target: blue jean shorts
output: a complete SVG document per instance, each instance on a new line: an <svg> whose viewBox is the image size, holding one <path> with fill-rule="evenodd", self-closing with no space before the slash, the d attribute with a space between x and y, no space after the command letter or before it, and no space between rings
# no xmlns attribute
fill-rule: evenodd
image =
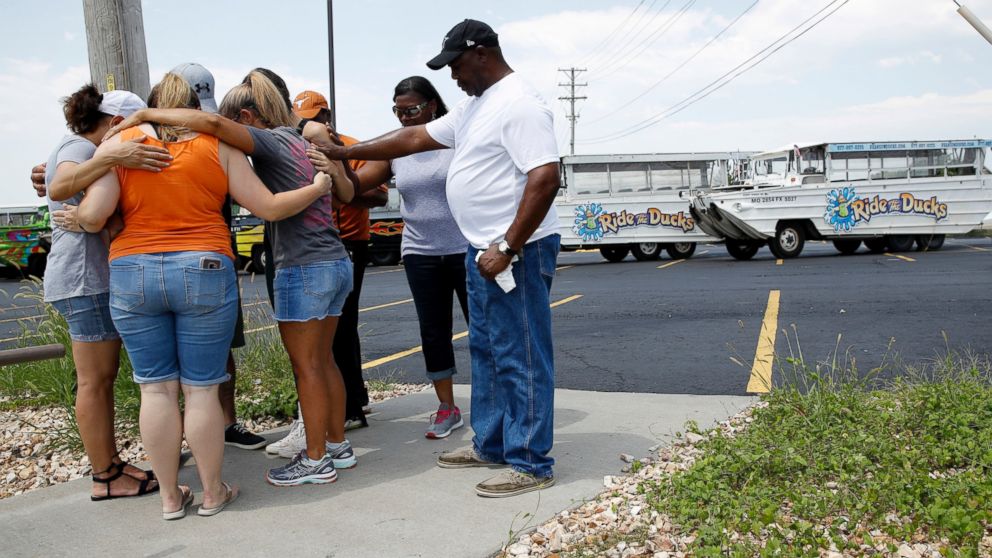
<svg viewBox="0 0 992 558"><path fill-rule="evenodd" d="M110 311L133 365L135 382L141 384L178 380L184 385L207 386L223 383L229 379L226 366L238 311L237 281L232 260L223 254L209 252L189 251L182 252L132 255L116 258L110 264Z"/></svg>
<svg viewBox="0 0 992 558"><path fill-rule="evenodd" d="M70 337L73 341L84 342L100 342L121 339L113 323L109 306L109 293L99 293L101 294L80 296L53 301L51 303L68 324Z"/></svg>
<svg viewBox="0 0 992 558"><path fill-rule="evenodd" d="M275 305L275 320L282 322L299 322L340 316L346 300L353 287L353 268L349 257L341 259L280 268L276 270L274 282Z"/></svg>

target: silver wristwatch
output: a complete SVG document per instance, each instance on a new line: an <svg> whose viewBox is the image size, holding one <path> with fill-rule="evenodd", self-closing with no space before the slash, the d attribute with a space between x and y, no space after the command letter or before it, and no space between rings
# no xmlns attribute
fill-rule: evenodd
<svg viewBox="0 0 992 558"><path fill-rule="evenodd" d="M497 250L501 253L508 256L512 257L517 255L517 251L511 249L507 241L503 239L497 246Z"/></svg>

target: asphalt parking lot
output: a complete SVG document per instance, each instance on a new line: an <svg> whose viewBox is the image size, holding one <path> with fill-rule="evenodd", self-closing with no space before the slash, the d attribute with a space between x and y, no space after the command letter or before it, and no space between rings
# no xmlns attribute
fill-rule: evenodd
<svg viewBox="0 0 992 558"><path fill-rule="evenodd" d="M751 261L734 261L721 245L700 245L692 259L637 262L630 256L621 263L609 264L596 252L562 252L552 294L558 388L618 392L730 395L758 392L789 377L794 367L787 357L801 357L808 366L854 366L860 373L891 377L907 366L922 366L951 351L992 353L992 241L986 238L950 239L941 251L872 255L863 249L853 256L840 256L829 243L810 243L801 258L777 261L765 248ZM368 267L361 303L360 327L367 376L401 382L425 382L416 314L402 267ZM11 296L25 285L6 280L0 285L7 298L0 300L0 333L8 346L24 326L29 332L40 309L34 300ZM262 277L243 275L241 280L250 336L272 327ZM469 383L470 372L465 323L456 307L455 343L459 383Z"/></svg>

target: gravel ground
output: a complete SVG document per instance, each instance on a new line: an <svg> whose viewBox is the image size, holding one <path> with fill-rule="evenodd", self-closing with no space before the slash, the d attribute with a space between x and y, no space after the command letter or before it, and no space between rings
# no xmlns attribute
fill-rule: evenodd
<svg viewBox="0 0 992 558"><path fill-rule="evenodd" d="M593 556L611 558L649 557L654 558L682 558L693 555L689 548L695 538L691 532L686 532L666 515L650 508L637 486L646 481L664 481L677 472L690 468L703 452L695 446L706 438L698 434L690 433L671 446L653 448L651 457L637 459L630 455L620 455L618 459L629 464L638 461L643 465L636 473L604 477L604 490L595 498L573 509L562 511L551 520L517 537L496 555L502 558L558 558L564 556ZM821 550L820 558L843 558L859 556L873 556L891 558L943 558L938 548L948 545L947 541L899 541L888 538L879 531L873 531L875 547L863 543L857 553L839 552L835 548ZM718 429L731 436L746 429L754 409L766 403L759 403L719 424ZM992 533L987 532L979 552L982 557L992 557ZM732 540L749 539L760 547L763 540L749 534L731 534ZM895 553L888 551L888 543L893 543L898 549ZM624 470L629 471L634 467L627 465Z"/></svg>
<svg viewBox="0 0 992 558"><path fill-rule="evenodd" d="M0 411L0 498L6 498L29 491L91 475L91 470L88 459L83 451L60 448L59 440L64 438L63 433L72 428L70 417L64 408L22 409L15 411ZM139 437L130 438L122 437L118 439L119 455L126 461L137 463L147 460ZM395 397L425 390L428 386L420 384L395 384L385 391L369 391L370 400L374 403ZM289 424L289 420L264 419L257 421L242 421L251 432L263 432Z"/></svg>

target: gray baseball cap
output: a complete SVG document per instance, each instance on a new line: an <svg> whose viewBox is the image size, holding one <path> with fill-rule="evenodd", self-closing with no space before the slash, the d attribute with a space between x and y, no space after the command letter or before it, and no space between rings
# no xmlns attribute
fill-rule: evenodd
<svg viewBox="0 0 992 558"><path fill-rule="evenodd" d="M190 62L181 64L172 69L171 72L179 75L185 79L195 91L199 99L202 111L211 113L215 113L219 110L214 97L215 85L214 77L206 68L199 64Z"/></svg>

